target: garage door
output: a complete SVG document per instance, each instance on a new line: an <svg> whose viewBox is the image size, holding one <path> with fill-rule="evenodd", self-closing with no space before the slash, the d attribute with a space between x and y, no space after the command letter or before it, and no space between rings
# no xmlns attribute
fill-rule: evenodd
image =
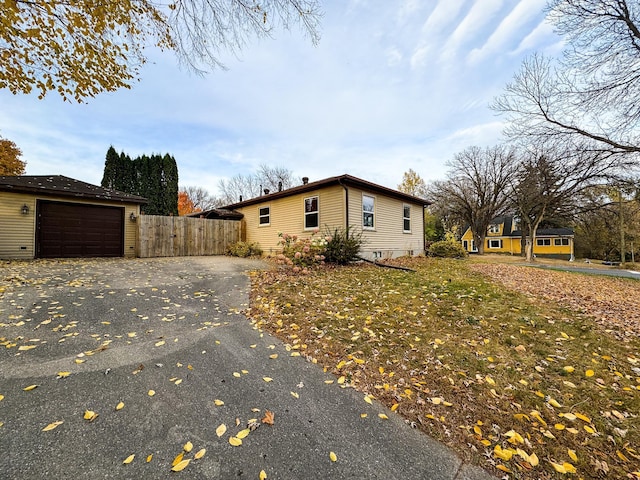
<svg viewBox="0 0 640 480"><path fill-rule="evenodd" d="M124 251L124 208L45 201L39 201L37 207L36 252L36 256L42 258L75 257L115 257L122 256Z"/></svg>

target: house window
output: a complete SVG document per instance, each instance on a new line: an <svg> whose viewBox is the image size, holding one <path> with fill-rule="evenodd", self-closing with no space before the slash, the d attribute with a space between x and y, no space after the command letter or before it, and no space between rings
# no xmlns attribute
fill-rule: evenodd
<svg viewBox="0 0 640 480"><path fill-rule="evenodd" d="M551 239L547 238L544 238L540 239L536 239L536 244L539 246L550 246L551 244Z"/></svg>
<svg viewBox="0 0 640 480"><path fill-rule="evenodd" d="M554 239L554 245L557 246L568 246L569 244L569 239L567 238L557 238L559 239Z"/></svg>
<svg viewBox="0 0 640 480"><path fill-rule="evenodd" d="M265 226L270 224L270 207L261 207L259 210L259 225L261 226Z"/></svg>
<svg viewBox="0 0 640 480"><path fill-rule="evenodd" d="M499 234L500 232L500 225L498 224L490 224L488 228L488 233L491 234Z"/></svg>
<svg viewBox="0 0 640 480"><path fill-rule="evenodd" d="M367 195L363 195L362 199L363 217L363 228L368 229L374 229L375 227L374 211L375 203L375 198Z"/></svg>
<svg viewBox="0 0 640 480"><path fill-rule="evenodd" d="M410 205L403 205L403 231L406 233L411 233L411 222L410 217L411 209Z"/></svg>
<svg viewBox="0 0 640 480"><path fill-rule="evenodd" d="M488 242L488 248L493 249L498 249L502 248L502 240L500 239L489 239Z"/></svg>
<svg viewBox="0 0 640 480"><path fill-rule="evenodd" d="M318 196L312 196L304 199L304 206L305 210L304 215L304 229L314 229L319 227L319 217Z"/></svg>
<svg viewBox="0 0 640 480"><path fill-rule="evenodd" d="M468 241L466 240L464 240L463 243L463 247L465 251L468 251L469 249L468 245Z"/></svg>

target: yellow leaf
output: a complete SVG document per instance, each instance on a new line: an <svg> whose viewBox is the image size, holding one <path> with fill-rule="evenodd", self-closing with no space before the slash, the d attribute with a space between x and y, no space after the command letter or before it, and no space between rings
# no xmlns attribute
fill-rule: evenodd
<svg viewBox="0 0 640 480"><path fill-rule="evenodd" d="M266 480L267 478L267 472L266 474L265 470L261 470L259 474L259 480Z"/></svg>
<svg viewBox="0 0 640 480"><path fill-rule="evenodd" d="M171 471L178 472L184 470L189 464L191 460L192 459L185 459L180 462L172 467Z"/></svg>
<svg viewBox="0 0 640 480"><path fill-rule="evenodd" d="M118 403L115 408L116 411L121 410L123 407L124 409L124 401L123 403L122 401Z"/></svg>
<svg viewBox="0 0 640 480"><path fill-rule="evenodd" d="M42 431L48 431L52 430L56 428L63 423L65 422L63 421L58 421L51 423L42 429Z"/></svg>
<svg viewBox="0 0 640 480"><path fill-rule="evenodd" d="M494 455L499 458L505 461L509 461L512 457L513 453L511 450L507 449L503 450L499 444L497 444L494 448Z"/></svg>
<svg viewBox="0 0 640 480"><path fill-rule="evenodd" d="M85 362L85 360L83 359L78 359L78 358L73 361L77 364L81 364Z"/></svg>
<svg viewBox="0 0 640 480"><path fill-rule="evenodd" d="M188 441L183 447L183 450L187 453L191 452L192 448L193 450L193 446L192 442Z"/></svg>
<svg viewBox="0 0 640 480"><path fill-rule="evenodd" d="M249 427L240 431L236 434L236 438L240 439L244 439L245 438L249 435L250 431Z"/></svg>
<svg viewBox="0 0 640 480"><path fill-rule="evenodd" d="M343 384L345 383L346 377L344 376L342 376L338 378L337 383L342 385Z"/></svg>
<svg viewBox="0 0 640 480"><path fill-rule="evenodd" d="M241 375L241 374L237 372L233 372L233 376L236 377L240 377Z"/></svg>
<svg viewBox="0 0 640 480"><path fill-rule="evenodd" d="M360 416L361 418L365 418L369 415L366 413L361 413Z"/></svg>
<svg viewBox="0 0 640 480"><path fill-rule="evenodd" d="M575 420L577 418L576 415L575 415L571 413L560 413L559 416L563 417L571 421Z"/></svg>
<svg viewBox="0 0 640 480"><path fill-rule="evenodd" d="M273 354L269 356L270 359L274 359L278 358L278 354Z"/></svg>
<svg viewBox="0 0 640 480"><path fill-rule="evenodd" d="M563 369L565 371L568 373L570 373L574 372L575 368L572 366L564 366Z"/></svg>
<svg viewBox="0 0 640 480"><path fill-rule="evenodd" d="M333 384L334 382L334 380L325 380L324 383L327 384Z"/></svg>
<svg viewBox="0 0 640 480"><path fill-rule="evenodd" d="M379 418L384 419L388 419L388 416L387 415L383 413L380 413L378 414Z"/></svg>
<svg viewBox="0 0 640 480"><path fill-rule="evenodd" d="M179 379L175 380L174 384L176 385L180 385L181 384L183 380L182 379Z"/></svg>
<svg viewBox="0 0 640 480"><path fill-rule="evenodd" d="M572 460L577 462L578 460L577 456L575 451L571 449L567 449L568 453L569 456Z"/></svg>
<svg viewBox="0 0 640 480"><path fill-rule="evenodd" d="M567 471L563 464L557 464L553 462L550 462L554 469L559 473L567 473Z"/></svg>
<svg viewBox="0 0 640 480"><path fill-rule="evenodd" d="M563 430L565 429L565 425L560 423L556 423L554 426L555 429L559 430Z"/></svg>
<svg viewBox="0 0 640 480"><path fill-rule="evenodd" d="M34 384L29 386L28 386L22 389L25 391L31 391L38 387L38 385Z"/></svg>
<svg viewBox="0 0 640 480"><path fill-rule="evenodd" d="M590 369L585 372L586 377L590 377L594 376L595 372L592 370Z"/></svg>
<svg viewBox="0 0 640 480"><path fill-rule="evenodd" d="M438 405L442 402L442 399L438 397L432 397L430 399L433 404Z"/></svg>
<svg viewBox="0 0 640 480"><path fill-rule="evenodd" d="M629 462L629 460L620 450L616 450L616 453L619 458L623 461L625 462Z"/></svg>
<svg viewBox="0 0 640 480"><path fill-rule="evenodd" d="M381 375L384 374L385 369L383 368L385 367L379 367L379 372Z"/></svg>
<svg viewBox="0 0 640 480"><path fill-rule="evenodd" d="M270 377L263 377L263 380L268 383L269 381L270 383L273 379Z"/></svg>
<svg viewBox="0 0 640 480"><path fill-rule="evenodd" d="M398 409L399 405L400 404L396 403L392 405L390 409L394 412Z"/></svg>
<svg viewBox="0 0 640 480"><path fill-rule="evenodd" d="M496 465L496 468L507 473L512 473L512 471L510 469L503 465L499 464L500 465Z"/></svg>
<svg viewBox="0 0 640 480"><path fill-rule="evenodd" d="M587 425L585 425L584 428L584 430L588 432L590 434L595 434L595 430L589 426Z"/></svg>
<svg viewBox="0 0 640 480"><path fill-rule="evenodd" d="M528 461L533 468L539 464L539 460L536 454L534 453L529 456Z"/></svg>
<svg viewBox="0 0 640 480"><path fill-rule="evenodd" d="M135 456L135 454L132 454L126 458L123 462L123 464L129 464L134 460Z"/></svg>
<svg viewBox="0 0 640 480"><path fill-rule="evenodd" d="M563 466L564 468L567 473L576 473L577 470L576 469L571 463L565 462L564 461Z"/></svg>
<svg viewBox="0 0 640 480"><path fill-rule="evenodd" d="M59 373L58 371L56 378L59 379L68 377L71 373L72 372L64 371L60 371Z"/></svg>
<svg viewBox="0 0 640 480"><path fill-rule="evenodd" d="M238 446L242 445L242 440L233 436L229 438L229 443L233 446Z"/></svg>
<svg viewBox="0 0 640 480"><path fill-rule="evenodd" d="M495 385L495 381L489 376L486 376L485 379L485 381L491 385Z"/></svg>
<svg viewBox="0 0 640 480"><path fill-rule="evenodd" d="M591 419L588 417L580 413L576 412L575 416L580 419L584 421L584 422L591 423Z"/></svg>
<svg viewBox="0 0 640 480"><path fill-rule="evenodd" d="M482 437L482 431L478 425L475 425L473 428L474 433L480 437Z"/></svg>
<svg viewBox="0 0 640 480"><path fill-rule="evenodd" d="M329 457L332 462L336 462L337 460L337 456L332 450L329 455Z"/></svg>
<svg viewBox="0 0 640 480"><path fill-rule="evenodd" d="M4 398L4 395L1 395L0 393L0 400L1 402Z"/></svg>
<svg viewBox="0 0 640 480"><path fill-rule="evenodd" d="M19 351L25 351L30 350L34 348L36 348L37 345L23 345L18 348Z"/></svg>
<svg viewBox="0 0 640 480"><path fill-rule="evenodd" d="M205 455L206 451L207 450L203 448L197 452L194 456L194 459L197 460L201 458Z"/></svg>
<svg viewBox="0 0 640 480"><path fill-rule="evenodd" d="M342 368L345 364L346 366L346 361L343 360L339 362L336 367L338 370Z"/></svg>
<svg viewBox="0 0 640 480"><path fill-rule="evenodd" d="M290 393L293 397L297 399L299 398L299 394L295 392L290 392Z"/></svg>
<svg viewBox="0 0 640 480"><path fill-rule="evenodd" d="M217 436L220 437L226 432L227 428L225 424L222 424L217 427L216 432Z"/></svg>
<svg viewBox="0 0 640 480"><path fill-rule="evenodd" d="M146 457L146 463L150 463L152 461L153 455L154 454L151 454Z"/></svg>
<svg viewBox="0 0 640 480"><path fill-rule="evenodd" d="M174 459L172 462L172 466L174 466L178 464L182 461L184 456L184 452L180 452Z"/></svg>
<svg viewBox="0 0 640 480"><path fill-rule="evenodd" d="M96 412L88 410L86 410L83 417L85 420L92 421L96 419L98 415Z"/></svg>
<svg viewBox="0 0 640 480"><path fill-rule="evenodd" d="M561 406L555 399L551 398L549 398L548 403L554 407L559 408L561 408Z"/></svg>
<svg viewBox="0 0 640 480"><path fill-rule="evenodd" d="M224 402L222 400L216 399L215 398L214 403L217 406L223 406L224 404Z"/></svg>
<svg viewBox="0 0 640 480"><path fill-rule="evenodd" d="M156 392L153 390L149 390L148 392L148 396L154 396Z"/></svg>
<svg viewBox="0 0 640 480"><path fill-rule="evenodd" d="M371 404L372 404L372 401L369 395L365 395L364 400L366 403Z"/></svg>

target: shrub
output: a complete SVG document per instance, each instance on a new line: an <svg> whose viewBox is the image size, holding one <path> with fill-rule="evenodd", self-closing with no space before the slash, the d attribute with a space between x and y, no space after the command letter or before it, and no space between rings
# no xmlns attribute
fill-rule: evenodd
<svg viewBox="0 0 640 480"><path fill-rule="evenodd" d="M245 258L255 256L261 256L263 252L258 243L249 243L241 241L235 243L228 246L225 253L226 255L240 257Z"/></svg>
<svg viewBox="0 0 640 480"><path fill-rule="evenodd" d="M325 238L327 242L325 252L325 262L334 263L341 265L345 265L358 258L363 242L361 232L354 233L350 227L346 228L335 228L332 233L327 227Z"/></svg>
<svg viewBox="0 0 640 480"><path fill-rule="evenodd" d="M296 235L292 235L285 233L279 233L280 240L278 245L282 246L282 253L275 257L279 263L293 267L294 272L306 269L315 265L324 263L325 258L324 254L327 243L325 239L316 237L318 231L316 228L310 237L300 239Z"/></svg>
<svg viewBox="0 0 640 480"><path fill-rule="evenodd" d="M428 251L430 255L435 257L456 258L463 258L467 256L467 252L466 252L461 244L454 240L448 239L446 240L438 241L431 244Z"/></svg>

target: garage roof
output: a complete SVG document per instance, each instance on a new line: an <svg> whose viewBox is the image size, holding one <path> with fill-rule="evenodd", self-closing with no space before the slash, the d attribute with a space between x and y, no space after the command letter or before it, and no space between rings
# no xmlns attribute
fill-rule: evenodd
<svg viewBox="0 0 640 480"><path fill-rule="evenodd" d="M141 204L149 203L146 198L91 184L61 175L37 176L32 176L24 175L22 176L0 176L0 191L20 193L30 193L63 196L77 198L93 199L126 203Z"/></svg>

